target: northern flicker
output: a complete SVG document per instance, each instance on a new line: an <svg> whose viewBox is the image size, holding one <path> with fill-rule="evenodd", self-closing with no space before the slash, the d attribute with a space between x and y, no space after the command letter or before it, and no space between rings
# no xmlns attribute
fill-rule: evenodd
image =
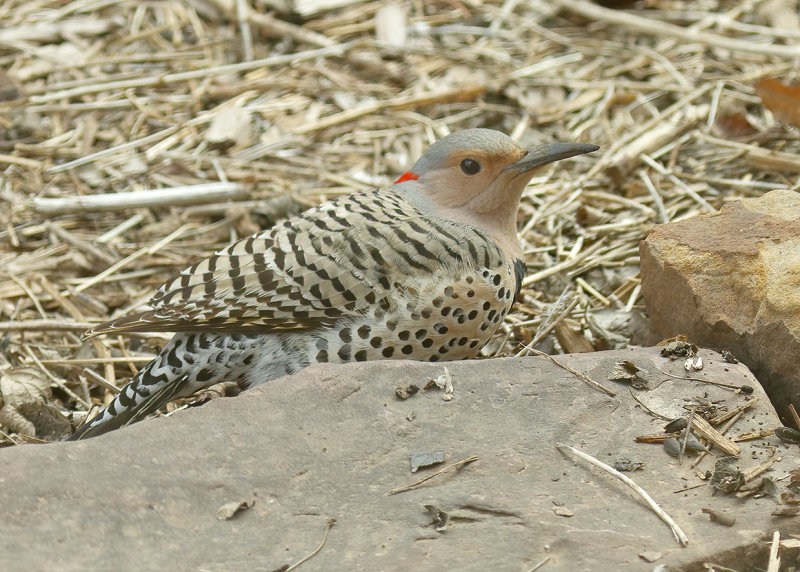
<svg viewBox="0 0 800 572"><path fill-rule="evenodd" d="M237 242L189 267L161 286L150 302L151 310L116 319L91 329L86 336L127 332L177 332L155 359L141 370L103 411L69 438L73 440L96 436L144 418L175 398L184 397L221 381L236 381L245 389L297 371L313 363L386 359L455 360L473 357L490 338L509 311L520 289L524 266L516 229L516 217L522 192L539 166L599 149L595 145L554 143L525 149L499 131L471 128L440 139L391 187L343 196Z"/></svg>

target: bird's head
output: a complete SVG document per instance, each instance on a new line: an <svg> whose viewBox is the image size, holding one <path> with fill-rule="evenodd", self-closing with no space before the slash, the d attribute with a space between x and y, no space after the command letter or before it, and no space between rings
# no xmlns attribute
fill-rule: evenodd
<svg viewBox="0 0 800 572"><path fill-rule="evenodd" d="M491 235L508 252L518 256L519 247L516 235L516 216L522 192L538 168L556 161L597 150L595 145L571 143L546 144L526 149L501 132L488 129L468 129L451 134L436 142L420 157L411 170L398 179L396 186L416 206L426 213L479 227Z"/></svg>

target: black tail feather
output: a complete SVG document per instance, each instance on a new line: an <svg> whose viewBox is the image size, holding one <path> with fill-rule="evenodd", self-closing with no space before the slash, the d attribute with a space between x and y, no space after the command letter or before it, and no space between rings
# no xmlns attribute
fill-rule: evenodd
<svg viewBox="0 0 800 572"><path fill-rule="evenodd" d="M91 420L79 427L66 441L75 441L95 437L116 429L138 422L153 413L173 399L190 395L194 390L188 386L189 377L185 374L175 378L169 378L164 373L154 376L153 371L162 365L164 354L162 353L135 376L122 390L108 406Z"/></svg>

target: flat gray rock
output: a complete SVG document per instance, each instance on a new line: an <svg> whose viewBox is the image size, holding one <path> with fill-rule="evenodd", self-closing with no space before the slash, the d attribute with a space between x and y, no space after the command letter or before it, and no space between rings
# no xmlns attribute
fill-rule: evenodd
<svg viewBox="0 0 800 572"><path fill-rule="evenodd" d="M330 519L336 519L323 547L299 570L528 570L548 558L543 570L650 570L661 564L677 570L712 557L718 565L741 563L741 552L775 530L797 530L796 519L777 519L770 514L782 506L774 498L742 499L713 493L685 459L681 465L659 445L634 443L634 436L661 432L664 421L654 418L632 399L628 385L606 380L618 359L630 360L645 371L650 390L632 390L649 408L668 416L679 416L688 400L700 398L734 409L748 397L713 385L667 377L659 369L684 377L683 363L660 357L658 347L557 357L562 362L615 390L611 398L544 358L499 359L441 364L390 362L313 366L295 376L274 381L231 399L222 399L82 442L16 447L0 451L4 467L0 489L0 558L4 570L141 570L274 571L298 561L319 547ZM734 435L780 425L756 379L742 365L724 364L716 353L702 351L706 369L691 376L753 387L759 400L729 432ZM556 448L556 442L572 445L607 463L625 459L644 463L644 468L629 473L687 533L691 544L682 549L668 528L630 489L608 474ZM765 474L776 479L797 467L797 449L770 437L741 443L741 471L768 460L773 445L782 459ZM434 387L402 401L395 397L395 387L414 383L422 388L446 366L452 375L453 399ZM415 489L390 496L387 491L416 482L452 463L474 456L479 460L429 480ZM411 455L444 452L446 461L411 472ZM737 518L732 528L713 523L700 509L709 508ZM448 526L438 532L431 513L449 514ZM251 506L224 521L217 511L232 513L240 500ZM710 456L698 466L701 473L714 468Z"/></svg>

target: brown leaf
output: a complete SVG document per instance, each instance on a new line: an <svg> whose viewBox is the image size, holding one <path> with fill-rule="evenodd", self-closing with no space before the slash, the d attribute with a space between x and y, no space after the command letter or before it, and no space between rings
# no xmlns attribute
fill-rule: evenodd
<svg viewBox="0 0 800 572"><path fill-rule="evenodd" d="M731 138L736 138L747 137L756 134L757 130L752 126L745 115L739 111L731 111L718 114L715 119L713 126L713 133L720 137Z"/></svg>
<svg viewBox="0 0 800 572"><path fill-rule="evenodd" d="M775 116L778 120L796 127L800 127L800 85L787 85L774 78L763 78L755 84L755 91L761 98L763 103Z"/></svg>
<svg viewBox="0 0 800 572"><path fill-rule="evenodd" d="M6 432L14 433L28 437L36 437L36 428L34 424L23 416L18 410L10 406L5 406L0 409L0 424Z"/></svg>
<svg viewBox="0 0 800 572"><path fill-rule="evenodd" d="M65 416L58 411L58 409L48 404L40 402L31 402L20 405L16 410L35 427L35 438L47 441L58 441L63 439L69 435L72 431L71 425Z"/></svg>
<svg viewBox="0 0 800 572"><path fill-rule="evenodd" d="M789 505L800 505L800 499L796 497L794 493L789 492L785 492L780 495L783 503Z"/></svg>
<svg viewBox="0 0 800 572"><path fill-rule="evenodd" d="M37 402L42 403L51 395L50 382L38 369L31 367L18 367L9 369L3 372L0 378L0 394L4 403L15 407L27 403Z"/></svg>
<svg viewBox="0 0 800 572"><path fill-rule="evenodd" d="M790 488L796 488L794 489L800 488L800 469L795 469L789 472L790 480L787 486Z"/></svg>

